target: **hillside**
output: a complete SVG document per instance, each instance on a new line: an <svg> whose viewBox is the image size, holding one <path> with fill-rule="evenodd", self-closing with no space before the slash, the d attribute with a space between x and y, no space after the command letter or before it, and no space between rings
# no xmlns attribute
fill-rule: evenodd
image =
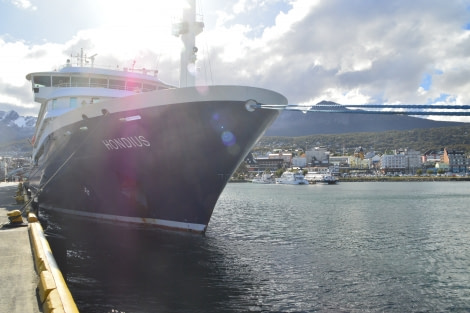
<svg viewBox="0 0 470 313"><path fill-rule="evenodd" d="M269 136L264 136L258 143L256 147L257 150L269 151L273 148L296 148L309 149L315 146L325 146L334 152L342 153L343 149L347 152L351 152L360 145L368 151L373 150L380 152L402 148L409 148L417 150L423 153L428 150L438 150L444 147L460 150L470 153L470 124L462 124L459 126L443 127L395 131L369 132L354 132L342 134L322 134L307 136L291 137Z"/></svg>
<svg viewBox="0 0 470 313"><path fill-rule="evenodd" d="M451 122L434 121L428 119L412 117L404 115L386 115L364 114L336 113L304 113L297 111L283 111L277 119L266 131L265 136L282 136L293 137L306 136L318 134L341 134L363 132L380 132L392 130L409 130L421 128L431 128L452 126L465 125L461 123ZM335 106L335 103L330 104Z"/></svg>

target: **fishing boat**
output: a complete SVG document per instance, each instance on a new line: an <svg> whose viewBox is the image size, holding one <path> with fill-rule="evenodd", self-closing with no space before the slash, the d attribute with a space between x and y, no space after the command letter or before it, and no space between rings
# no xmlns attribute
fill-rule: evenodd
<svg viewBox="0 0 470 313"><path fill-rule="evenodd" d="M308 183L315 184L320 183L324 184L328 184L330 185L338 183L338 179L330 173L309 172L305 175L305 179L310 182Z"/></svg>
<svg viewBox="0 0 470 313"><path fill-rule="evenodd" d="M281 177L276 179L276 183L279 184L301 185L307 185L310 183L305 179L303 174L299 172L295 172L287 171L281 175Z"/></svg>
<svg viewBox="0 0 470 313"><path fill-rule="evenodd" d="M261 174L257 174L252 180L252 183L261 184L275 184L276 182L273 174L271 173L259 173Z"/></svg>
<svg viewBox="0 0 470 313"><path fill-rule="evenodd" d="M261 108L263 104L287 105L287 98L276 92L259 88L243 86L195 86L195 77L188 69L194 66L197 50L194 39L203 29L203 23L196 20L194 0L185 11L182 22L175 27L185 46L181 54L180 87L174 86L161 81L156 73L143 69L139 71L128 69L121 70L94 67L95 55L88 57L81 51L76 61L68 60L61 69L27 74L26 78L31 83L35 101L41 104L33 140L33 166L28 180L35 206L61 216L78 217L80 221L102 221L116 225L126 224L151 226L205 233L216 203L231 176L269 125L276 119L280 111Z"/></svg>

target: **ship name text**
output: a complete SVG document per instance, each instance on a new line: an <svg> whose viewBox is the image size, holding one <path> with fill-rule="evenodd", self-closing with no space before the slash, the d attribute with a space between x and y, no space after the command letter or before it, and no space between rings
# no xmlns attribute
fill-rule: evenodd
<svg viewBox="0 0 470 313"><path fill-rule="evenodd" d="M102 140L102 142L108 150L112 150L127 149L133 148L148 147L151 145L149 141L143 136L128 136L130 137L125 137L110 139Z"/></svg>

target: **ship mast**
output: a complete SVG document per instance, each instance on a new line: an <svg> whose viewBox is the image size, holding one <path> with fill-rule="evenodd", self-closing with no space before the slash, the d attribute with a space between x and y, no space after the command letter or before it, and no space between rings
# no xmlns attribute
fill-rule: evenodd
<svg viewBox="0 0 470 313"><path fill-rule="evenodd" d="M198 50L195 44L195 37L203 31L204 23L196 20L196 9L195 0L187 0L189 6L184 9L182 21L173 25L173 34L176 36L180 36L183 43L183 48L181 52L180 67L180 87L195 86L195 79L196 69L195 65L196 59L196 54Z"/></svg>

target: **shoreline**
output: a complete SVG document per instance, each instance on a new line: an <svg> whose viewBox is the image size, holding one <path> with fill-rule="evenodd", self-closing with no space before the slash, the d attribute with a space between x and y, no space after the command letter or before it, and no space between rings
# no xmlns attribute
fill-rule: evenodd
<svg viewBox="0 0 470 313"><path fill-rule="evenodd" d="M470 181L470 177L450 177L436 176L438 177L430 176L431 177L425 176L417 176L395 177L385 177L380 176L376 177L352 177L340 178L338 182L398 182L423 182L430 181L428 182L445 181Z"/></svg>
<svg viewBox="0 0 470 313"><path fill-rule="evenodd" d="M376 176L372 177L353 177L339 178L337 183L346 182L439 182L448 181L457 182L470 181L470 177L454 177L436 176L438 177L430 176L415 176L397 177ZM229 180L229 183L251 183L251 180Z"/></svg>

